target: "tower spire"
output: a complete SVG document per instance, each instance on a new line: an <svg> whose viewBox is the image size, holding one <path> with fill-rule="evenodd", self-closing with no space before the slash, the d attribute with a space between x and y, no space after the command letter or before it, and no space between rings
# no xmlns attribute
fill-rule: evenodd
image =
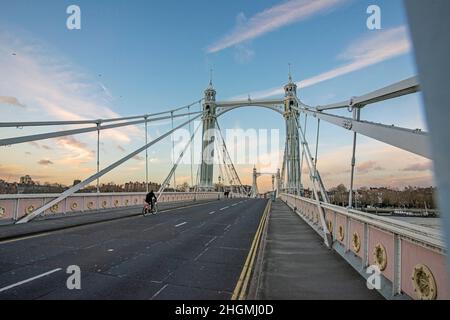
<svg viewBox="0 0 450 320"><path fill-rule="evenodd" d="M292 83L292 79L291 68L291 63L288 63L289 71L289 83Z"/></svg>
<svg viewBox="0 0 450 320"><path fill-rule="evenodd" d="M209 86L212 87L213 86L212 81L213 83L213 70L214 69L210 68L210 77Z"/></svg>

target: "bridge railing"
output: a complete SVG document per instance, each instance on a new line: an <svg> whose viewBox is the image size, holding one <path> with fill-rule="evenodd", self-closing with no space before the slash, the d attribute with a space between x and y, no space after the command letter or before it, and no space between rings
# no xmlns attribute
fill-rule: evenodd
<svg viewBox="0 0 450 320"><path fill-rule="evenodd" d="M143 205L146 194L145 192L138 192L134 193L76 193L66 198L45 211L42 216L46 217L51 216L81 213L92 213L101 210L107 210L125 208L131 208ZM36 209L57 198L59 194L16 194L12 195L0 195L0 224L5 224L17 221L23 217L32 213ZM176 202L181 202L199 200L208 200L221 199L224 194L216 192L164 192L159 199L159 203Z"/></svg>
<svg viewBox="0 0 450 320"><path fill-rule="evenodd" d="M333 243L333 248L363 276L368 279L374 271L373 266L377 266L381 274L381 284L380 293L387 298L440 299L450 299L449 277L446 266L446 250L443 237L438 230L393 219L374 215L325 203L320 203L320 207L324 210L327 227L332 235ZM280 196L282 200L295 210L298 215L323 237L323 232L319 214L319 208L316 200L283 193Z"/></svg>

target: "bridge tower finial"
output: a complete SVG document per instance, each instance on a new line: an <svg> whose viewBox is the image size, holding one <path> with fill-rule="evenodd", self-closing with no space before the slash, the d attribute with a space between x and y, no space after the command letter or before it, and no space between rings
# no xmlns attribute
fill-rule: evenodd
<svg viewBox="0 0 450 320"><path fill-rule="evenodd" d="M209 86L212 87L213 87L213 70L214 69L210 68L210 77Z"/></svg>
<svg viewBox="0 0 450 320"><path fill-rule="evenodd" d="M291 68L291 63L288 63L289 71L289 83L292 83L292 79Z"/></svg>

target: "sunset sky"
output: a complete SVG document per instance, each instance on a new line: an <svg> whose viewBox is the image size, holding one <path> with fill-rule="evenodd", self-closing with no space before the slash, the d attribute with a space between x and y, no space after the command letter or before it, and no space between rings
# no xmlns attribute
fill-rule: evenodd
<svg viewBox="0 0 450 320"><path fill-rule="evenodd" d="M31 6L28 0L2 2L0 15L0 122L93 119L154 113L185 105L202 98L209 81L209 69L213 69L213 81L218 100L242 98L274 98L283 96L282 87L288 80L288 63L292 63L292 76L299 86L298 97L307 104L317 106L348 99L415 75L416 71L405 15L401 0L298 0L276 1L272 0L182 1L130 1L44 0ZM0 148L0 178L13 182L26 173L41 182L58 182L70 184L75 180L89 177L96 169L96 132ZM358 142L356 186L433 186L432 164L429 160L359 135ZM321 128L318 167L328 188L349 183L352 133L325 123ZM415 129L427 130L420 93L365 107L361 119ZM282 156L285 135L283 118L268 109L248 108L230 112L219 119L222 129L279 129L279 150L270 150L263 158ZM101 167L108 165L144 144L144 126L136 126L102 132ZM150 180L161 183L171 168L171 142L168 138L150 149ZM102 178L101 182L145 181L145 162L142 154ZM71 3L81 7L82 30L67 30L66 25L66 9ZM366 8L374 3L382 9L382 30L368 30ZM51 128L0 129L3 138L55 130ZM149 127L150 138L155 138L172 127L169 120ZM252 163L236 166L244 183L251 184ZM177 170L177 183L190 182L190 165L184 164ZM307 137L314 151L316 122L307 123ZM261 171L272 172L282 165L276 162L273 166L256 165ZM260 191L269 188L270 177L260 179ZM345 109L335 114L351 116Z"/></svg>

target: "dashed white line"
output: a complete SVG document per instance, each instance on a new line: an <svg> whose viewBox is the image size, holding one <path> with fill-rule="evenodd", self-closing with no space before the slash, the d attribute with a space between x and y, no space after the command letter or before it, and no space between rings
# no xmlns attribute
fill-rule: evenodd
<svg viewBox="0 0 450 320"><path fill-rule="evenodd" d="M194 260L195 261L196 261L205 253L209 250L209 247L205 247L207 248L201 252Z"/></svg>
<svg viewBox="0 0 450 320"><path fill-rule="evenodd" d="M175 225L176 229L177 228L179 227L187 224L187 222L185 222Z"/></svg>
<svg viewBox="0 0 450 320"><path fill-rule="evenodd" d="M217 239L217 236L214 236L211 240L207 242L204 246L207 246Z"/></svg>
<svg viewBox="0 0 450 320"><path fill-rule="evenodd" d="M231 206L233 207L237 205L239 204L237 203L236 203Z"/></svg>
<svg viewBox="0 0 450 320"><path fill-rule="evenodd" d="M213 211L208 214L211 215L215 213L215 211Z"/></svg>
<svg viewBox="0 0 450 320"><path fill-rule="evenodd" d="M0 289L0 292L3 292L10 289L21 285L38 279L49 275L62 270L62 268L58 268L53 270L52 270L42 274L36 276L22 281L16 283Z"/></svg>
<svg viewBox="0 0 450 320"><path fill-rule="evenodd" d="M166 285L165 285L152 296L151 299L152 300L158 296L168 285L167 283Z"/></svg>
<svg viewBox="0 0 450 320"><path fill-rule="evenodd" d="M229 206L227 206L220 209L220 211L221 211L225 210L229 208Z"/></svg>

